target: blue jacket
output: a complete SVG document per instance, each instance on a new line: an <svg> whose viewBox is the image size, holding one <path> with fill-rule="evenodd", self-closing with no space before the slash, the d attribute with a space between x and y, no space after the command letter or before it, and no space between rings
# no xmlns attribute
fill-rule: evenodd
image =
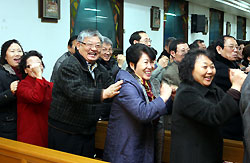
<svg viewBox="0 0 250 163"><path fill-rule="evenodd" d="M134 163L146 163L144 162L153 163L154 161L154 126L152 121L158 118L162 115L168 112L168 107L160 97L158 97L152 101L148 102L144 87L128 72L121 69L117 75L116 80L123 80L123 84L120 90L120 94L115 97L112 105L108 127L103 159L106 161L109 161L113 163ZM152 82L151 82L153 93L155 94L157 90ZM172 104L169 101L167 104Z"/></svg>

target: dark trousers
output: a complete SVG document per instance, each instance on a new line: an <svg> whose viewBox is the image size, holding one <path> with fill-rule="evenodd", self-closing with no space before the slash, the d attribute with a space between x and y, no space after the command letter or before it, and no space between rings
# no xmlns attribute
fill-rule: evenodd
<svg viewBox="0 0 250 163"><path fill-rule="evenodd" d="M78 155L87 157L92 158L94 158L95 152L95 135L90 135L74 134L62 131L62 130L49 126L48 129L48 146L49 148Z"/></svg>

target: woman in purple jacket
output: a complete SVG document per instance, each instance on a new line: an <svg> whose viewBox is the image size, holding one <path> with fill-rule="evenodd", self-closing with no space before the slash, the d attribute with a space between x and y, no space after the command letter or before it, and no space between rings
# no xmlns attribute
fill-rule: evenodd
<svg viewBox="0 0 250 163"><path fill-rule="evenodd" d="M154 132L159 120L160 116L169 112L172 104L171 96L172 90L167 84L163 84L160 89L160 85L156 80L150 79L152 74L155 57L156 57L153 51L148 47L142 44L135 44L128 48L126 52L126 58L128 65L127 71L122 70L121 69L117 75L116 80L123 80L123 84L118 95L114 99L111 110L107 132L106 142L104 150L104 160L114 163L140 163L153 163L156 155L154 151L155 146L154 141L156 137Z"/></svg>

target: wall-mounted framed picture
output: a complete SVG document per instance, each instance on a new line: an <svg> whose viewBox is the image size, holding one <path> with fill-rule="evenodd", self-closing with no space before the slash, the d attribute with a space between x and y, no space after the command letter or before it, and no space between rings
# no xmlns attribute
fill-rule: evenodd
<svg viewBox="0 0 250 163"><path fill-rule="evenodd" d="M226 35L230 35L231 33L231 24L232 23L228 22L226 24Z"/></svg>
<svg viewBox="0 0 250 163"><path fill-rule="evenodd" d="M150 22L151 20L150 26L152 30L159 30L160 26L160 11L159 7L153 6L151 7L151 11Z"/></svg>
<svg viewBox="0 0 250 163"><path fill-rule="evenodd" d="M43 19L42 20L42 22L57 22L60 18L60 0L39 0L39 18Z"/></svg>

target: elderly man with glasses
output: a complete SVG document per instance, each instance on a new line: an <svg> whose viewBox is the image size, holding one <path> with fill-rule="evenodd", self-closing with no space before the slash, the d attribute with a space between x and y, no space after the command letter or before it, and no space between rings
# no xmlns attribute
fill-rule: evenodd
<svg viewBox="0 0 250 163"><path fill-rule="evenodd" d="M105 100L119 94L119 90L123 81L119 81L113 85L113 81L111 77L104 67L97 62L102 45L102 36L97 30L84 30L77 36L77 49L75 53L64 60L64 61L59 68L54 81L54 86L52 96L52 101L49 114L49 148L83 156L93 158L95 153L95 134L96 124L102 112L102 102L107 101Z"/></svg>
<svg viewBox="0 0 250 163"><path fill-rule="evenodd" d="M215 62L214 62L216 70L216 74L214 78L214 80L215 84L221 88L226 92L228 91L228 90L231 86L231 84L229 76L229 70L232 69L237 69L241 68L237 65L236 61L238 58L238 45L236 39L233 37L228 35L224 35L216 41L213 48L213 52L215 53ZM224 138L238 140L242 140L243 136L242 121L242 119L239 112L236 116L233 117L227 122L223 125L222 132Z"/></svg>

